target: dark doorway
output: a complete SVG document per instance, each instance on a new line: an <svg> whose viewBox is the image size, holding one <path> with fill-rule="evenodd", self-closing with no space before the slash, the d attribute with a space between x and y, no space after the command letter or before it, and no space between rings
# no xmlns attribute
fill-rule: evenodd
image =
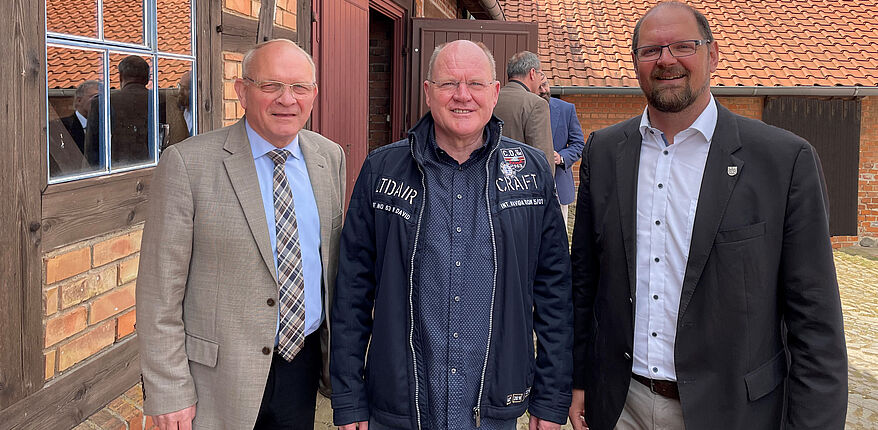
<svg viewBox="0 0 878 430"><path fill-rule="evenodd" d="M369 152L392 141L391 125L392 81L393 29L394 23L392 19L370 8L369 25L369 117L368 132Z"/></svg>
<svg viewBox="0 0 878 430"><path fill-rule="evenodd" d="M825 99L801 97L767 97L763 113L763 121L790 131L809 141L815 148L820 158L827 186L830 206L830 233L834 236L857 236L857 217L860 125L861 108L859 99L845 99L837 98Z"/></svg>

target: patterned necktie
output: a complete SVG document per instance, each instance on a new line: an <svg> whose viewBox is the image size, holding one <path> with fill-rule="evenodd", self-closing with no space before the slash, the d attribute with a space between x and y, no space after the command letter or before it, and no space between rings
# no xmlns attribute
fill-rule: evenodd
<svg viewBox="0 0 878 430"><path fill-rule="evenodd" d="M290 154L288 150L276 149L267 153L275 165L273 173L273 189L275 212L279 299L279 336L278 351L285 360L291 361L301 349L304 343L304 322L305 318L303 269L301 251L298 238L298 231L292 192L284 170L285 161Z"/></svg>

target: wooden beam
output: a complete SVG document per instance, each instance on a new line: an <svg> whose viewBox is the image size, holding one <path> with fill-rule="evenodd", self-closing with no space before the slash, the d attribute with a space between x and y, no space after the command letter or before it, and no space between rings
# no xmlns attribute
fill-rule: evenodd
<svg viewBox="0 0 878 430"><path fill-rule="evenodd" d="M134 385L140 380L140 369L138 341L136 335L117 344L111 349L93 358L85 365L47 384L44 388L0 412L0 430L47 429L67 429L76 426Z"/></svg>
<svg viewBox="0 0 878 430"><path fill-rule="evenodd" d="M257 29L257 34L256 43L267 41L272 39L276 9L276 0L261 0L259 19Z"/></svg>
<svg viewBox="0 0 878 430"><path fill-rule="evenodd" d="M312 50L312 0L298 0L297 5L297 33L298 39L290 39L292 40L296 40L299 46L307 52L313 55Z"/></svg>
<svg viewBox="0 0 878 430"><path fill-rule="evenodd" d="M0 243L3 255L0 262L0 300L3 310L0 314L0 410L22 399L42 386L44 369L42 350L42 305L40 235L40 176L44 171L46 161L42 147L46 147L45 122L45 74L44 3L30 0L9 0L4 6L5 13L0 14L0 41L6 64L0 68L0 92L4 98L5 110L0 117L0 149L3 155L0 159Z"/></svg>
<svg viewBox="0 0 878 430"><path fill-rule="evenodd" d="M258 23L255 19L247 18L224 12L222 14L222 51L239 53L244 54L255 45L257 34L256 32ZM283 38L295 41L297 40L297 32L283 27L275 26L272 33L273 38Z"/></svg>
<svg viewBox="0 0 878 430"><path fill-rule="evenodd" d="M223 113L223 76L222 39L222 6L219 2L211 0L197 0L196 7L196 26L198 33L196 54L197 68L197 104L201 108L198 113L198 132L202 133L222 127Z"/></svg>
<svg viewBox="0 0 878 430"><path fill-rule="evenodd" d="M139 223L144 221L150 180L154 169L147 168L72 182L52 185L47 188L42 199L42 227L43 249L46 251Z"/></svg>

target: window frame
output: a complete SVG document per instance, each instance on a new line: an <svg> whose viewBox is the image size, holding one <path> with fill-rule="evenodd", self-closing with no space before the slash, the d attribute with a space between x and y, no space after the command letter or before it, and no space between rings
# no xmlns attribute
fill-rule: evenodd
<svg viewBox="0 0 878 430"><path fill-rule="evenodd" d="M103 124L110 124L110 77L113 72L110 68L110 57L114 54L136 55L151 58L150 81L153 87L150 92L149 109L152 119L150 138L152 160L118 168L112 168L110 157L112 150L111 127L103 127L101 135L102 142L108 142L108 151L104 151L102 166L86 172L53 178L47 167L45 171L45 179L48 186L135 171L155 167L158 162L161 150L159 139L159 97L160 93L158 64L160 59L188 61L192 63L190 74L192 81L190 99L192 110L192 118L193 136L199 133L198 85L195 84L199 75L197 50L198 42L197 34L199 13L197 9L199 0L188 0L190 4L190 49L188 54L183 54L160 51L158 45L158 0L141 0L143 5L143 33L144 44L135 44L104 39L103 0L96 0L96 18L98 29L96 38L48 31L48 15L45 16L44 29L45 39L43 57L43 64L46 69L45 80L46 96L44 101L46 106L44 126L48 126L50 119L50 106L48 92L48 48L87 49L100 52L102 59L101 95L102 115ZM49 139L47 135L43 145L46 149L45 160L47 166L50 161ZM46 8L48 0L43 0Z"/></svg>

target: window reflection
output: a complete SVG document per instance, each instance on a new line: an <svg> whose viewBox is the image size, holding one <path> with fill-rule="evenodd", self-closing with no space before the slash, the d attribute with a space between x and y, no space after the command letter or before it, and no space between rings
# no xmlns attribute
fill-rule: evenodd
<svg viewBox="0 0 878 430"><path fill-rule="evenodd" d="M97 13L97 0L46 0L46 19L47 31L52 32L96 38L98 36Z"/></svg>
<svg viewBox="0 0 878 430"><path fill-rule="evenodd" d="M85 135L90 118L100 117L100 105L92 113L92 106L102 88L101 79L103 68L102 54L97 51L47 46L47 87L49 119L47 130L49 149L49 169L51 177L62 177L91 171L99 167L98 159L88 160L85 144ZM99 126L100 121L96 121L94 125Z"/></svg>
<svg viewBox="0 0 878 430"><path fill-rule="evenodd" d="M109 146L110 164L112 169L151 162L154 158L152 148L151 107L150 61L140 56L110 53L109 58L111 74L109 103L110 145L102 145L103 137L100 131L100 121L89 121L86 133L85 144L87 156L92 157L96 154L99 160L105 159L104 150ZM98 97L92 100L91 110L98 109L102 100ZM101 119L108 117L104 115Z"/></svg>
<svg viewBox="0 0 878 430"><path fill-rule="evenodd" d="M193 63L191 61L165 58L158 58L159 105L159 140L161 149L179 142L192 135L194 131L194 122L191 72Z"/></svg>
<svg viewBox="0 0 878 430"><path fill-rule="evenodd" d="M192 10L191 0L158 0L156 4L157 10L157 35L158 49L163 52L167 52L179 54L191 54L192 50L191 27L192 23L191 14Z"/></svg>
<svg viewBox="0 0 878 430"><path fill-rule="evenodd" d="M103 9L104 39L109 40L144 45L144 0L103 0Z"/></svg>

